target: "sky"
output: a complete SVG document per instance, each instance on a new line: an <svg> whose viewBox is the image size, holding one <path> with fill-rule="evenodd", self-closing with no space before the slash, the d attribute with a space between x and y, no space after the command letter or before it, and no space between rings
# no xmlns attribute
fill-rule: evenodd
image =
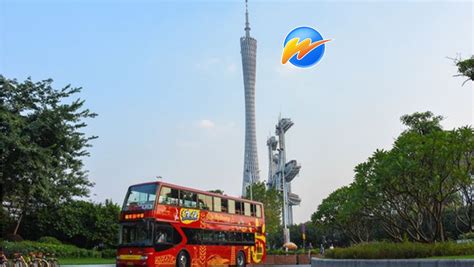
<svg viewBox="0 0 474 267"><path fill-rule="evenodd" d="M69 84L84 88L78 97L86 100L86 107L100 115L88 121L87 134L100 136L92 142L91 156L85 159L85 168L89 170L89 179L95 183L89 198L98 202L107 199L122 203L127 187L132 184L155 180L158 175L168 182L204 190L219 189L230 195L239 195L241 190L244 146L244 95L239 38L244 35L244 6L243 1L27 1L0 0L0 74L20 81L30 77L34 80L53 78L57 89ZM294 208L295 223L307 221L324 198L337 188L352 183L354 166L364 161L378 148L389 149L395 139L404 129L399 119L402 115L427 110L444 117L443 126L447 129L473 124L473 83L462 85L464 78L454 77L456 69L450 57L470 57L473 53L473 1L366 1L249 1L251 36L257 39L257 71L256 96L257 140L261 178L267 181L268 165L266 139L273 134L279 116L291 118L295 124L287 134L287 159L297 159L302 166L300 174L293 182L292 189L303 198L301 205ZM311 26L333 41L327 43L323 59L313 68L303 69L281 64L282 44L287 33L297 26Z"/></svg>

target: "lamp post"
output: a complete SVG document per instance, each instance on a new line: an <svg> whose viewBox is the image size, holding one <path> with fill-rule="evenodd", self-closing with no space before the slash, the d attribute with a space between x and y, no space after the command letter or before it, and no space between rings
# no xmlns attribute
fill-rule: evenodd
<svg viewBox="0 0 474 267"><path fill-rule="evenodd" d="M249 185L250 195L250 200L253 200L253 185L254 181L252 179ZM249 176L249 171L250 170L246 169L246 173L247 177L249 177L250 180L252 178L250 177Z"/></svg>

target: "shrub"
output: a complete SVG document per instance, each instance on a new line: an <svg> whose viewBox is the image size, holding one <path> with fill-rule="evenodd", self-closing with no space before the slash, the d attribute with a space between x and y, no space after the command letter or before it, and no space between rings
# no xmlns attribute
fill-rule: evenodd
<svg viewBox="0 0 474 267"><path fill-rule="evenodd" d="M287 252L283 249L268 249L266 252L267 255L284 255L303 254L308 254L309 252L309 250L299 249L295 251L296 250L290 250ZM312 249L311 252L312 255L318 254L320 250Z"/></svg>
<svg viewBox="0 0 474 267"><path fill-rule="evenodd" d="M266 251L267 255L283 255L287 253L282 249L270 249ZM291 252L292 251L288 252L291 253Z"/></svg>
<svg viewBox="0 0 474 267"><path fill-rule="evenodd" d="M66 257L79 258L84 257L99 258L101 257L101 253L97 251L79 248L73 245L60 244L44 243L31 241L11 242L5 241L0 243L7 257L11 257L15 253L21 253L22 255L26 255L32 252L35 253L39 252L53 254L57 257ZM107 258L108 256L110 252L107 252Z"/></svg>
<svg viewBox="0 0 474 267"><path fill-rule="evenodd" d="M436 256L447 256L470 255L474 254L474 243L457 244L452 242L446 242L430 244L407 242L400 243L378 242L355 245L347 248L336 248L332 250L326 250L325 257L337 259L396 259L419 258L424 258Z"/></svg>
<svg viewBox="0 0 474 267"><path fill-rule="evenodd" d="M474 232L467 232L469 233L465 233L459 236L460 239L474 239Z"/></svg>
<svg viewBox="0 0 474 267"><path fill-rule="evenodd" d="M104 258L115 258L116 256L117 250L115 249L106 249L101 251L101 257Z"/></svg>
<svg viewBox="0 0 474 267"><path fill-rule="evenodd" d="M57 239L57 238L49 236L45 236L40 238L39 237L38 242L43 243L55 244L59 245L63 243Z"/></svg>
<svg viewBox="0 0 474 267"><path fill-rule="evenodd" d="M23 239L20 235L16 234L7 234L5 237L6 240L14 242L19 242L23 241Z"/></svg>

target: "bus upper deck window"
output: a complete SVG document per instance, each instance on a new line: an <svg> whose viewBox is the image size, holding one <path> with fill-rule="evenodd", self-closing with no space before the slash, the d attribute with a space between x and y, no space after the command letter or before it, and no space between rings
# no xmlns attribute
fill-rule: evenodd
<svg viewBox="0 0 474 267"><path fill-rule="evenodd" d="M198 200L199 208L201 209L208 210L212 210L212 196L202 194L198 194Z"/></svg>
<svg viewBox="0 0 474 267"><path fill-rule="evenodd" d="M148 184L142 184L130 186L125 199L124 204L122 210L150 210L154 207L158 185L155 183L150 183Z"/></svg>
<svg viewBox="0 0 474 267"><path fill-rule="evenodd" d="M256 205L255 204L251 204L251 216L254 217L256 216Z"/></svg>
<svg viewBox="0 0 474 267"><path fill-rule="evenodd" d="M251 216L250 203L244 202L244 215L247 216Z"/></svg>
<svg viewBox="0 0 474 267"><path fill-rule="evenodd" d="M243 212L242 203L237 201L235 203L236 214L243 215Z"/></svg>
<svg viewBox="0 0 474 267"><path fill-rule="evenodd" d="M178 190L176 189L171 188L167 187L162 187L160 191L159 202L161 204L174 205L178 205Z"/></svg>
<svg viewBox="0 0 474 267"><path fill-rule="evenodd" d="M221 198L219 197L213 197L214 201L213 211L220 212L222 211L221 200Z"/></svg>
<svg viewBox="0 0 474 267"><path fill-rule="evenodd" d="M261 217L262 216L261 211L261 206L260 205L256 205L256 217Z"/></svg>
<svg viewBox="0 0 474 267"><path fill-rule="evenodd" d="M197 206L197 195L196 193L182 190L180 190L180 206L194 208L198 207Z"/></svg>
<svg viewBox="0 0 474 267"><path fill-rule="evenodd" d="M228 200L226 199L222 199L222 212L228 212Z"/></svg>
<svg viewBox="0 0 474 267"><path fill-rule="evenodd" d="M230 200L229 198L228 203L228 212L231 214L235 214L235 202L234 200Z"/></svg>

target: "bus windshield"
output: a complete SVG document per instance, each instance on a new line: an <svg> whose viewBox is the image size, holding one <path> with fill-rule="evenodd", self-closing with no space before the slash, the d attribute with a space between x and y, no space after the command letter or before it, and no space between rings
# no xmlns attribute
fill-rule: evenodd
<svg viewBox="0 0 474 267"><path fill-rule="evenodd" d="M156 197L157 185L156 183L152 184L147 184L131 186L128 191L125 199L123 209L124 211L133 210L148 210L153 209Z"/></svg>
<svg viewBox="0 0 474 267"><path fill-rule="evenodd" d="M143 220L141 221L122 223L120 231L120 246L127 247L140 246L138 247L154 246L156 250L161 250L169 248L181 242L181 237L179 234L170 224L166 223L157 222L153 220Z"/></svg>
<svg viewBox="0 0 474 267"><path fill-rule="evenodd" d="M139 222L135 222L125 223L121 224L120 235L120 246L153 246L153 233L151 221L141 221Z"/></svg>

